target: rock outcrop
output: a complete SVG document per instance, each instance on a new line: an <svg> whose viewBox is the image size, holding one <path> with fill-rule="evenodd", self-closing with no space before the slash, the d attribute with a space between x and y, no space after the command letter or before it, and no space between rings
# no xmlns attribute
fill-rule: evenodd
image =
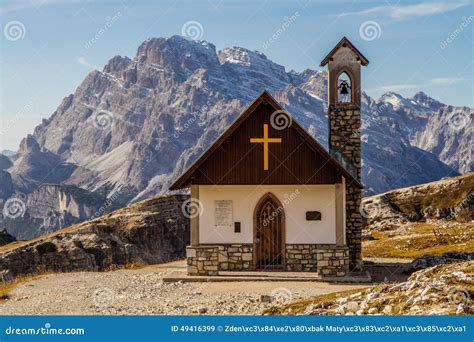
<svg viewBox="0 0 474 342"><path fill-rule="evenodd" d="M67 180L75 168L73 164L65 162L57 155L47 150L42 149L34 137L29 135L21 141L19 152L15 157L14 165L9 170L12 176L12 180L16 191L26 194L35 191L41 185L45 183L59 183Z"/></svg>
<svg viewBox="0 0 474 342"><path fill-rule="evenodd" d="M6 171L2 170L0 170L0 200L5 200L11 196L13 194L14 190L12 179L10 173Z"/></svg>
<svg viewBox="0 0 474 342"><path fill-rule="evenodd" d="M382 230L399 223L399 225L410 222L424 222L427 220L439 220L465 222L471 222L474 218L474 173L471 172L463 176L455 177L416 186L394 190L389 192L364 198L361 209L364 213L367 223L366 231L377 229Z"/></svg>
<svg viewBox="0 0 474 342"><path fill-rule="evenodd" d="M462 173L466 173L474 169L474 164L472 148L473 144L474 111L468 107L464 107L442 106L436 114L430 116L425 127L413 136L412 142L414 145L426 151L432 152L443 162Z"/></svg>
<svg viewBox="0 0 474 342"><path fill-rule="evenodd" d="M361 212L366 221L362 231L364 257L373 257L416 258L426 254L431 254L440 257L443 253L452 252L474 252L474 172L466 175L402 189L395 190L379 195L368 197L362 200Z"/></svg>
<svg viewBox="0 0 474 342"><path fill-rule="evenodd" d="M16 241L16 239L5 230L0 230L0 246L2 246L10 243Z"/></svg>
<svg viewBox="0 0 474 342"><path fill-rule="evenodd" d="M184 257L185 253L185 247L189 242L189 220L183 217L181 204L188 197L182 194L168 197L158 197L143 201L91 221L85 222L30 241L18 242L0 248L0 279L7 281L19 276L47 271L66 272L83 270L94 271L104 270L115 265L161 263Z"/></svg>
<svg viewBox="0 0 474 342"><path fill-rule="evenodd" d="M474 260L474 252L469 253L459 252L449 252L439 256L429 255L425 255L414 260L409 264L405 267L404 272L410 274L416 271L443 264L465 261L470 260Z"/></svg>
<svg viewBox="0 0 474 342"><path fill-rule="evenodd" d="M0 170L4 170L10 168L13 164L9 157L4 155L0 153Z"/></svg>
<svg viewBox="0 0 474 342"><path fill-rule="evenodd" d="M396 284L385 284L349 294L342 293L329 299L322 297L316 297L284 306L267 310L266 314L303 315L473 315L474 309L470 297L474 290L473 279L473 273L474 261L466 261L454 264L441 265L419 271L411 275L407 281Z"/></svg>
<svg viewBox="0 0 474 342"><path fill-rule="evenodd" d="M101 192L93 193L73 185L42 184L34 191L25 196L13 197L21 207L12 209L21 210L12 216L5 215L5 210L9 210L9 207L4 210L4 218L0 226L7 230L18 239L22 240L31 239L43 234L51 233L61 228L100 216L124 205L119 196L114 195L114 201L107 200ZM8 201L4 204L8 206Z"/></svg>

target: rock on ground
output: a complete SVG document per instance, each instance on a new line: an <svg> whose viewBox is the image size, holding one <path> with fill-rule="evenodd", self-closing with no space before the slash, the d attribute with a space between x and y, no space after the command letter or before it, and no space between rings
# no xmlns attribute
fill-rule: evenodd
<svg viewBox="0 0 474 342"><path fill-rule="evenodd" d="M270 312L281 314L326 315L351 315L355 313L359 315L450 315L470 315L474 314L474 308L472 304L471 295L474 291L474 261L466 261L462 262L440 265L413 273L405 282L378 285L353 294L340 296L336 299L320 299L316 297L310 300L272 308Z"/></svg>

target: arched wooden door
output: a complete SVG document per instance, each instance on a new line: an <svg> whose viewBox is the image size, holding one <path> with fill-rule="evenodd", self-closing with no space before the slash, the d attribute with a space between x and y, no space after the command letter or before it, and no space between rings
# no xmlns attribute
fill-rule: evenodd
<svg viewBox="0 0 474 342"><path fill-rule="evenodd" d="M284 268L285 258L285 231L284 227L285 221L284 209L278 199L272 193L266 193L258 203L255 209L254 216L254 261L256 269L275 269Z"/></svg>

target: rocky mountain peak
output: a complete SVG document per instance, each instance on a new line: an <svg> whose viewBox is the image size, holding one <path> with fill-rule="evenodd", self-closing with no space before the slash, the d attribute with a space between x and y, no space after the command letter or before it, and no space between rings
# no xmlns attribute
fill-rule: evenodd
<svg viewBox="0 0 474 342"><path fill-rule="evenodd" d="M422 91L420 91L415 94L412 98L413 101L420 105L437 111L438 110L443 106L445 106L444 104L434 99Z"/></svg>
<svg viewBox="0 0 474 342"><path fill-rule="evenodd" d="M261 72L267 72L280 78L287 78L285 67L274 62L268 59L266 55L258 51L253 51L240 47L232 47L230 48L225 48L220 51L218 57L220 63L224 65L227 64L233 65L233 67L241 67Z"/></svg>
<svg viewBox="0 0 474 342"><path fill-rule="evenodd" d="M131 59L127 57L117 56L116 56L111 59L108 62L104 68L104 72L113 74L117 72L123 71L129 65L131 61Z"/></svg>
<svg viewBox="0 0 474 342"><path fill-rule="evenodd" d="M139 47L135 59L136 63L143 63L160 67L170 67L176 72L189 71L193 72L197 69L202 68L212 69L217 67L219 63L217 56L216 49L214 45L205 41L200 41L190 40L180 36L176 35L167 38L152 38L145 41Z"/></svg>
<svg viewBox="0 0 474 342"><path fill-rule="evenodd" d="M378 98L378 102L383 102L392 105L393 109L397 110L397 109L405 104L406 104L406 99L401 95L397 93L391 91L385 93Z"/></svg>
<svg viewBox="0 0 474 342"><path fill-rule="evenodd" d="M258 51L253 51L240 47L233 47L225 48L219 52L219 60L221 64L228 63L238 64L243 65L248 67L256 63L267 63L276 64L266 58L266 55Z"/></svg>
<svg viewBox="0 0 474 342"><path fill-rule="evenodd" d="M33 136L33 135L28 134L25 138L23 138L20 144L19 149L19 153L26 153L30 152L32 153L39 152L41 151L40 146L37 141Z"/></svg>
<svg viewBox="0 0 474 342"><path fill-rule="evenodd" d="M2 170L10 168L13 164L9 157L5 155L0 153L0 170Z"/></svg>
<svg viewBox="0 0 474 342"><path fill-rule="evenodd" d="M240 88L236 92L249 96L244 100L251 101L259 93L263 90L274 91L285 87L292 82L292 77L285 70L284 66L278 64L270 60L262 53L257 51L253 51L239 47L223 48L219 53L218 59L222 66L222 71L230 77L236 80L236 86Z"/></svg>

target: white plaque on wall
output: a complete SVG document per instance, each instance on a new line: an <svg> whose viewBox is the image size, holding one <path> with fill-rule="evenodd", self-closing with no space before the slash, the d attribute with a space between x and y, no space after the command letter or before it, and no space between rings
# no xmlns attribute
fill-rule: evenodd
<svg viewBox="0 0 474 342"><path fill-rule="evenodd" d="M233 224L233 201L231 200L215 200L215 226L220 226L231 227Z"/></svg>

